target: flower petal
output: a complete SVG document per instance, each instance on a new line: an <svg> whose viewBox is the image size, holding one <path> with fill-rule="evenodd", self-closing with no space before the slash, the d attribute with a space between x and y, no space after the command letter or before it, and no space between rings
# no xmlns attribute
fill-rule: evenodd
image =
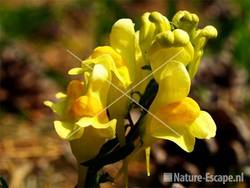
<svg viewBox="0 0 250 188"><path fill-rule="evenodd" d="M193 14L187 11L178 11L174 16L172 20L174 24L177 28L182 29L189 33L192 37L193 33L192 32L197 28L199 21L199 17L195 14Z"/></svg>
<svg viewBox="0 0 250 188"><path fill-rule="evenodd" d="M67 95L66 94L62 92L57 92L59 93L56 93L55 97L58 99L63 99L67 97Z"/></svg>
<svg viewBox="0 0 250 188"><path fill-rule="evenodd" d="M158 106L158 108L155 114L159 117L170 126L179 125L189 125L193 123L197 118L200 114L200 108L198 104L191 98L187 97L182 100L178 102L172 103L166 105Z"/></svg>
<svg viewBox="0 0 250 188"><path fill-rule="evenodd" d="M102 64L107 66L110 70L114 72L114 73L118 79L122 84L124 88L126 88L131 84L132 80L131 81L129 70L126 62L124 62L122 58L114 49L109 46L101 46L103 47L98 47L96 48L91 56L92 59L93 57L93 62L96 64Z"/></svg>
<svg viewBox="0 0 250 188"><path fill-rule="evenodd" d="M91 76L88 90L86 94L88 97L93 98L91 97L99 98L99 99L101 103L101 108L106 106L107 100L107 95L110 88L111 80L111 73L109 68L105 65L100 64L96 64L92 72Z"/></svg>
<svg viewBox="0 0 250 188"><path fill-rule="evenodd" d="M79 75L84 73L84 70L82 68L76 67L77 68L73 68L68 71L68 74L71 75Z"/></svg>
<svg viewBox="0 0 250 188"><path fill-rule="evenodd" d="M190 127L189 129L191 134L196 137L200 139L208 139L215 136L216 132L216 125L214 121L211 116L206 112L201 110L200 115Z"/></svg>
<svg viewBox="0 0 250 188"><path fill-rule="evenodd" d="M151 46L149 52L149 58L151 67L154 74L154 77L158 83L161 75L161 73L165 68L166 64L171 61L174 61L182 63L186 66L187 65L192 61L194 53L194 50L192 45L190 41L189 35L184 31L180 29L176 29L173 31L168 31L160 33L156 36L156 38L154 42Z"/></svg>
<svg viewBox="0 0 250 188"><path fill-rule="evenodd" d="M44 101L44 105L45 105L50 108L51 108L51 110L59 116L63 116L64 114L67 103L66 97L65 99L63 99L56 103L54 103L50 101Z"/></svg>
<svg viewBox="0 0 250 188"><path fill-rule="evenodd" d="M84 117L82 118L78 121L75 123L81 127L85 127L92 126L93 128L100 129L99 134L104 136L107 137L113 137L115 135L116 119L114 119L110 121L105 122L101 122L99 118L95 116L96 117Z"/></svg>
<svg viewBox="0 0 250 188"><path fill-rule="evenodd" d="M70 82L67 87L67 95L70 100L73 100L81 96L84 92L85 88L84 89L84 84L79 80L74 80L70 81Z"/></svg>
<svg viewBox="0 0 250 188"><path fill-rule="evenodd" d="M134 24L131 19L120 19L113 25L110 36L110 41L111 47L115 49L122 57L123 59L127 64L128 68L130 71L130 76L132 80L134 80L135 74L135 48L135 35Z"/></svg>
<svg viewBox="0 0 250 188"><path fill-rule="evenodd" d="M151 13L147 12L146 13L145 12L141 18L141 26L139 36L139 41L140 47L142 51L143 55L144 56L148 54L148 51L155 37L156 33L156 27L154 23L149 20L149 15L150 17Z"/></svg>
<svg viewBox="0 0 250 188"><path fill-rule="evenodd" d="M55 121L54 122L54 126L57 133L60 137L64 139L71 140L77 139L81 137L84 131L84 128L80 127L75 124L69 122Z"/></svg>
<svg viewBox="0 0 250 188"><path fill-rule="evenodd" d="M182 63L172 61L166 64L165 69L162 73L161 76L159 83L159 91L158 91L156 100L158 101L157 103L161 104L165 104L174 102L179 101L185 98L188 94L190 90L191 82L189 75L185 67Z"/></svg>
<svg viewBox="0 0 250 188"><path fill-rule="evenodd" d="M151 45L155 39L155 36L159 33L166 31L170 31L171 29L170 23L169 22L167 18L158 12L155 11L151 13L148 12L144 13L142 17L141 18L141 24L139 40L141 51L142 49L143 57L146 59L144 59L148 64L148 51Z"/></svg>
<svg viewBox="0 0 250 188"><path fill-rule="evenodd" d="M195 137L189 133L188 128L187 129L186 125L180 126L171 126L171 127L165 124L161 123L155 119L152 118L151 121L150 129L150 133L153 137L162 139L169 140L174 142L184 150L188 152L189 152L193 151L195 143Z"/></svg>

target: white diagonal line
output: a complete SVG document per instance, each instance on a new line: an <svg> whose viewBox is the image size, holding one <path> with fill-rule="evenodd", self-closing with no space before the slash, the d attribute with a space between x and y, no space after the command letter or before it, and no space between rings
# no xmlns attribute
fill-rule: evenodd
<svg viewBox="0 0 250 188"><path fill-rule="evenodd" d="M110 107L115 103L121 99L122 97L127 96L125 95L131 92L131 91L139 85L150 77L156 72L164 66L178 55L184 50L182 49L168 60L158 67L153 71L145 77L142 80L135 84L135 85L125 92L121 91L124 94L122 95L114 100L114 101L107 106L102 110L100 114L98 112L98 116L99 115L104 111L108 109ZM112 83L111 85L113 85Z"/></svg>
<svg viewBox="0 0 250 188"><path fill-rule="evenodd" d="M109 105L101 111L95 116L97 116L104 112L105 111L111 106L119 100L124 96L125 96L131 100L139 106L144 110L150 114L150 115L161 123L172 131L178 136L180 136L180 134L178 133L159 118L156 116L151 112L141 105L135 100L129 96L127 94L136 87L148 78L153 74L156 72L170 61L173 59L183 51L184 50L181 50L173 56L167 61L163 63L163 64L153 71L143 79L127 91L126 93L121 90L121 89L116 86L111 82L108 80L106 80L107 82L123 94L114 101ZM77 59L82 62L82 60L77 56L69 50L66 50ZM74 134L79 130L80 130L80 126L79 129L77 129L71 133L68 137L72 136ZM93 69L92 67L86 64L85 64L88 68Z"/></svg>
<svg viewBox="0 0 250 188"><path fill-rule="evenodd" d="M68 49L66 51L69 53L75 58L79 61L81 62L84 61L80 59L82 58L80 58ZM92 70L92 67L91 68Z"/></svg>
<svg viewBox="0 0 250 188"><path fill-rule="evenodd" d="M164 122L159 118L153 114L153 113L148 110L143 106L136 101L136 100L129 96L130 95L124 94L124 93L121 89L116 86L108 80L106 81L115 88L122 93L128 98L140 107L145 111L150 114L150 115L161 123L165 126L167 127L172 131L178 136L182 136L180 134L175 131L175 130L170 127ZM103 113L103 110L102 111Z"/></svg>
<svg viewBox="0 0 250 188"><path fill-rule="evenodd" d="M124 92L119 88L111 82L108 80L106 80L108 83L122 93L123 94L114 101L106 107L95 116L97 116L104 112L105 111L111 106L118 101L123 97L125 96L142 108L145 111L155 119L161 123L172 131L178 136L180 136L180 134L166 124L166 123L156 116L151 112L141 105L134 99L127 94L130 92L144 81L150 77L156 72L160 69L177 56L184 50L182 49L169 59L161 65L156 69L149 74L136 84L126 92ZM71 54L74 57L81 62L83 61L71 51L67 49L67 52ZM72 132L67 136L68 138L73 135L82 128L80 126L79 128ZM93 69L92 67L87 64L84 65L88 67L88 68Z"/></svg>

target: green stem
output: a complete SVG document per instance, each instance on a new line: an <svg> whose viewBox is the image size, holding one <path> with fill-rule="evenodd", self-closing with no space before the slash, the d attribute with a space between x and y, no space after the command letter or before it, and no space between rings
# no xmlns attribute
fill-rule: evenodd
<svg viewBox="0 0 250 188"><path fill-rule="evenodd" d="M78 168L78 177L77 188L81 188L84 187L86 180L87 173L88 169L89 168L81 165L79 165Z"/></svg>
<svg viewBox="0 0 250 188"><path fill-rule="evenodd" d="M118 118L117 121L117 125L116 127L117 131L117 135L119 142L121 146L124 146L126 142L125 136L125 132L124 119L122 119Z"/></svg>
<svg viewBox="0 0 250 188"><path fill-rule="evenodd" d="M147 147L145 150L146 160L147 174L147 176L150 176L150 147Z"/></svg>

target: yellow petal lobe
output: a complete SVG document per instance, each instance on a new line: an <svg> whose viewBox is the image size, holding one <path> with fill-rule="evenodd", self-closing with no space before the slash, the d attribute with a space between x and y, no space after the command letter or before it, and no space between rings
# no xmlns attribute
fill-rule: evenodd
<svg viewBox="0 0 250 188"><path fill-rule="evenodd" d="M200 109L197 103L192 99L188 97L185 98L185 99L179 102L171 103L160 108L159 113L164 121L167 122L168 125L188 125L194 122L197 117L199 116L200 110Z"/></svg>
<svg viewBox="0 0 250 188"><path fill-rule="evenodd" d="M208 139L214 137L216 133L216 125L214 121L210 115L206 112L202 110L199 116L195 121L190 127L190 130L191 134L197 138L202 139Z"/></svg>

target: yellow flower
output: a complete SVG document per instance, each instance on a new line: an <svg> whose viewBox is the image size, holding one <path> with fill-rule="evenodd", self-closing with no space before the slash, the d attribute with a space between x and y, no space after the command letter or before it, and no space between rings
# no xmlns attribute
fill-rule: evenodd
<svg viewBox="0 0 250 188"><path fill-rule="evenodd" d="M61 138L70 140L75 139L77 139L81 137L83 133L83 129L80 129L73 134L71 134L73 131L78 129L78 127L74 122L74 117L72 117L71 108L75 100L83 94L85 89L83 83L79 80L72 80L68 85L67 90L67 94L59 93L56 94L56 97L58 100L57 104L50 101L45 101L44 104L49 107L53 110L53 112L57 114L59 118L63 119L65 121L54 121L54 126L57 133Z"/></svg>
<svg viewBox="0 0 250 188"><path fill-rule="evenodd" d="M139 33L139 38L140 48L141 48L145 63L148 64L148 52L151 46L155 39L156 35L162 32L171 30L171 27L169 22L167 18L158 12L155 11L151 13L148 12L144 13L142 17L141 18L141 27Z"/></svg>
<svg viewBox="0 0 250 188"><path fill-rule="evenodd" d="M106 65L108 69L112 71L122 87L128 88L134 80L135 76L135 38L134 23L129 19L120 19L113 25L110 36L110 46L105 46L97 47L89 57L89 58L83 61L81 68L74 68L69 71L69 75L74 75L81 74L86 71L92 71L89 67L95 64L101 64Z"/></svg>
<svg viewBox="0 0 250 188"><path fill-rule="evenodd" d="M156 94L152 92L151 83L144 94L144 91L149 81L154 77L159 87L156 96L150 107L148 115L142 112L143 124L139 120L136 126L140 126L142 139L146 148L146 161L149 168L150 145L157 139L164 139L173 141L186 151L190 152L194 149L195 138L207 139L215 136L216 128L214 121L208 113L201 110L198 104L188 96L192 79L196 73L208 38L216 37L218 31L212 26L207 26L202 29L197 29L199 18L194 14L184 11L179 11L170 23L166 17L157 12L145 13L142 18L141 30L135 31L133 22L129 19L120 19L113 26L109 37L110 44L95 48L90 56L82 62L80 67L73 68L69 71L69 75L81 75L84 80L74 80L69 83L66 94L59 93L55 96L59 102L55 103L48 101L44 102L58 115L58 120L54 121L55 130L60 137L70 141L71 149L79 163L94 158L100 150L101 146L109 139L117 136L121 147L125 145L125 133L124 120L130 111L129 106L131 102L128 98L139 91L142 95L139 106L145 103L146 108ZM124 170L128 162L124 161ZM86 166L81 173L86 173ZM150 100L144 102L148 96Z"/></svg>
<svg viewBox="0 0 250 188"><path fill-rule="evenodd" d="M134 23L129 19L119 19L113 26L110 35L110 46L103 46L95 48L89 58L82 62L81 68L74 68L69 71L70 75L82 74L87 71L91 71L90 66L93 66L95 64L101 64L106 66L113 74L111 81L111 86L108 93L107 105L109 108L109 113L111 118L117 119L117 129L118 135L123 134L121 129L124 129L124 117L128 110L129 103L129 99L125 96L121 97L123 93L126 93L133 85L143 78L141 77L150 72L147 70L142 70L141 68L144 64L141 56L141 52L139 48L138 40L138 34L135 33L134 27ZM132 91L136 89L145 90L146 84L139 86ZM128 92L127 95L131 95Z"/></svg>
<svg viewBox="0 0 250 188"><path fill-rule="evenodd" d="M189 33L191 40L194 38L196 28L197 28L199 21L199 17L195 14L191 13L187 11L178 11L174 16L172 20L173 23L176 28L182 29Z"/></svg>
<svg viewBox="0 0 250 188"><path fill-rule="evenodd" d="M202 29L198 29L199 17L195 14L190 13L187 11L180 11L175 14L172 20L172 29L170 23L167 18L162 15L158 12L146 13L142 16L142 25L139 33L140 33L139 41L145 63L150 65L153 72L159 68L159 70L154 76L158 83L160 72L167 61L171 59L184 64L187 68L191 78L195 76L199 66L205 45L209 38L215 38L217 35L217 30L212 26L207 26Z"/></svg>
<svg viewBox="0 0 250 188"><path fill-rule="evenodd" d="M61 95L59 97L59 103L54 103L47 101L44 103L48 106L58 115L60 120L56 120L54 123L55 130L60 137L71 141L72 150L76 157L80 162L87 160L95 156L98 152L101 146L105 141L107 139L113 138L115 134L116 119L109 121L105 108L107 103L107 96L109 89L110 85L108 81L111 79L111 74L109 70L104 66L100 64L96 64L94 67L89 79L87 89L82 82L78 80L74 80L70 82L67 88L67 94ZM84 149L89 151L87 152L79 147L86 148ZM94 135L95 141L93 142L92 140ZM75 150L74 148L79 148L79 150Z"/></svg>
<svg viewBox="0 0 250 188"><path fill-rule="evenodd" d="M112 27L112 29L110 35L110 45L114 50L120 54L122 58L124 63L125 63L129 73L130 77L130 81L133 82L135 78L136 74L135 69L136 64L135 63L135 47L136 49L135 41L136 43L135 35L134 24L131 19L119 19Z"/></svg>
<svg viewBox="0 0 250 188"><path fill-rule="evenodd" d="M181 29L185 31L189 34L190 38L190 42L191 41L194 48L194 56L192 61L188 66L188 70L191 78L193 78L198 70L199 65L202 57L204 48L208 39L217 37L217 32L216 28L210 25L207 26L202 29L198 29L197 27L198 27L199 20L198 16L187 11L179 11L174 16L172 21L175 27Z"/></svg>
<svg viewBox="0 0 250 188"><path fill-rule="evenodd" d="M164 68L170 60L171 61L179 62L185 65L187 65L193 60L194 50L192 45L190 41L189 35L183 30L179 29L176 29L172 31L166 31L161 33L156 36L156 38L149 51L149 59L153 74L156 81L159 82L161 73L165 68Z"/></svg>
<svg viewBox="0 0 250 188"><path fill-rule="evenodd" d="M153 75L151 75L151 72L150 67L145 60L140 47L139 40L140 35L140 31L137 31L136 34L136 44L135 42L136 47L135 51L136 63L136 77L134 81L131 86L132 88L133 86L133 91L136 91L142 94L145 92L146 87L149 82L149 81L153 79ZM136 97L135 100L138 100Z"/></svg>
<svg viewBox="0 0 250 188"><path fill-rule="evenodd" d="M184 151L190 152L193 150L195 142L195 138L208 139L215 136L216 126L213 120L209 114L205 111L201 111L197 103L191 98L187 97L190 89L190 77L186 69L185 64L173 61L168 63L167 63L160 77L159 84L159 88L157 95L155 99L150 107L149 111L155 115L153 116L150 114L147 115L145 120L144 141L148 147L155 138L170 140L174 142L181 147Z"/></svg>
<svg viewBox="0 0 250 188"><path fill-rule="evenodd" d="M89 66L96 64L102 64L106 66L110 70L115 74L112 77L111 81L113 86L112 86L110 87L108 103L110 103L120 96L121 92L117 91L117 88L112 87L117 86L122 92L129 88L135 79L136 74L135 70L136 62L135 64L136 58L135 50L136 46L136 41L135 37L134 24L130 19L120 19L113 25L110 36L110 46L105 46L97 47L93 52L88 59L82 62L82 68L74 68L69 71L69 74L72 75L81 74L86 71L90 71ZM124 100L127 101L126 96L125 99L117 102L116 105L119 106L124 103ZM124 108L120 113L124 115L124 113L127 109ZM116 106L111 106L111 112L113 107ZM114 112L115 110L117 113L117 108L115 108ZM110 116L113 116L112 111Z"/></svg>

